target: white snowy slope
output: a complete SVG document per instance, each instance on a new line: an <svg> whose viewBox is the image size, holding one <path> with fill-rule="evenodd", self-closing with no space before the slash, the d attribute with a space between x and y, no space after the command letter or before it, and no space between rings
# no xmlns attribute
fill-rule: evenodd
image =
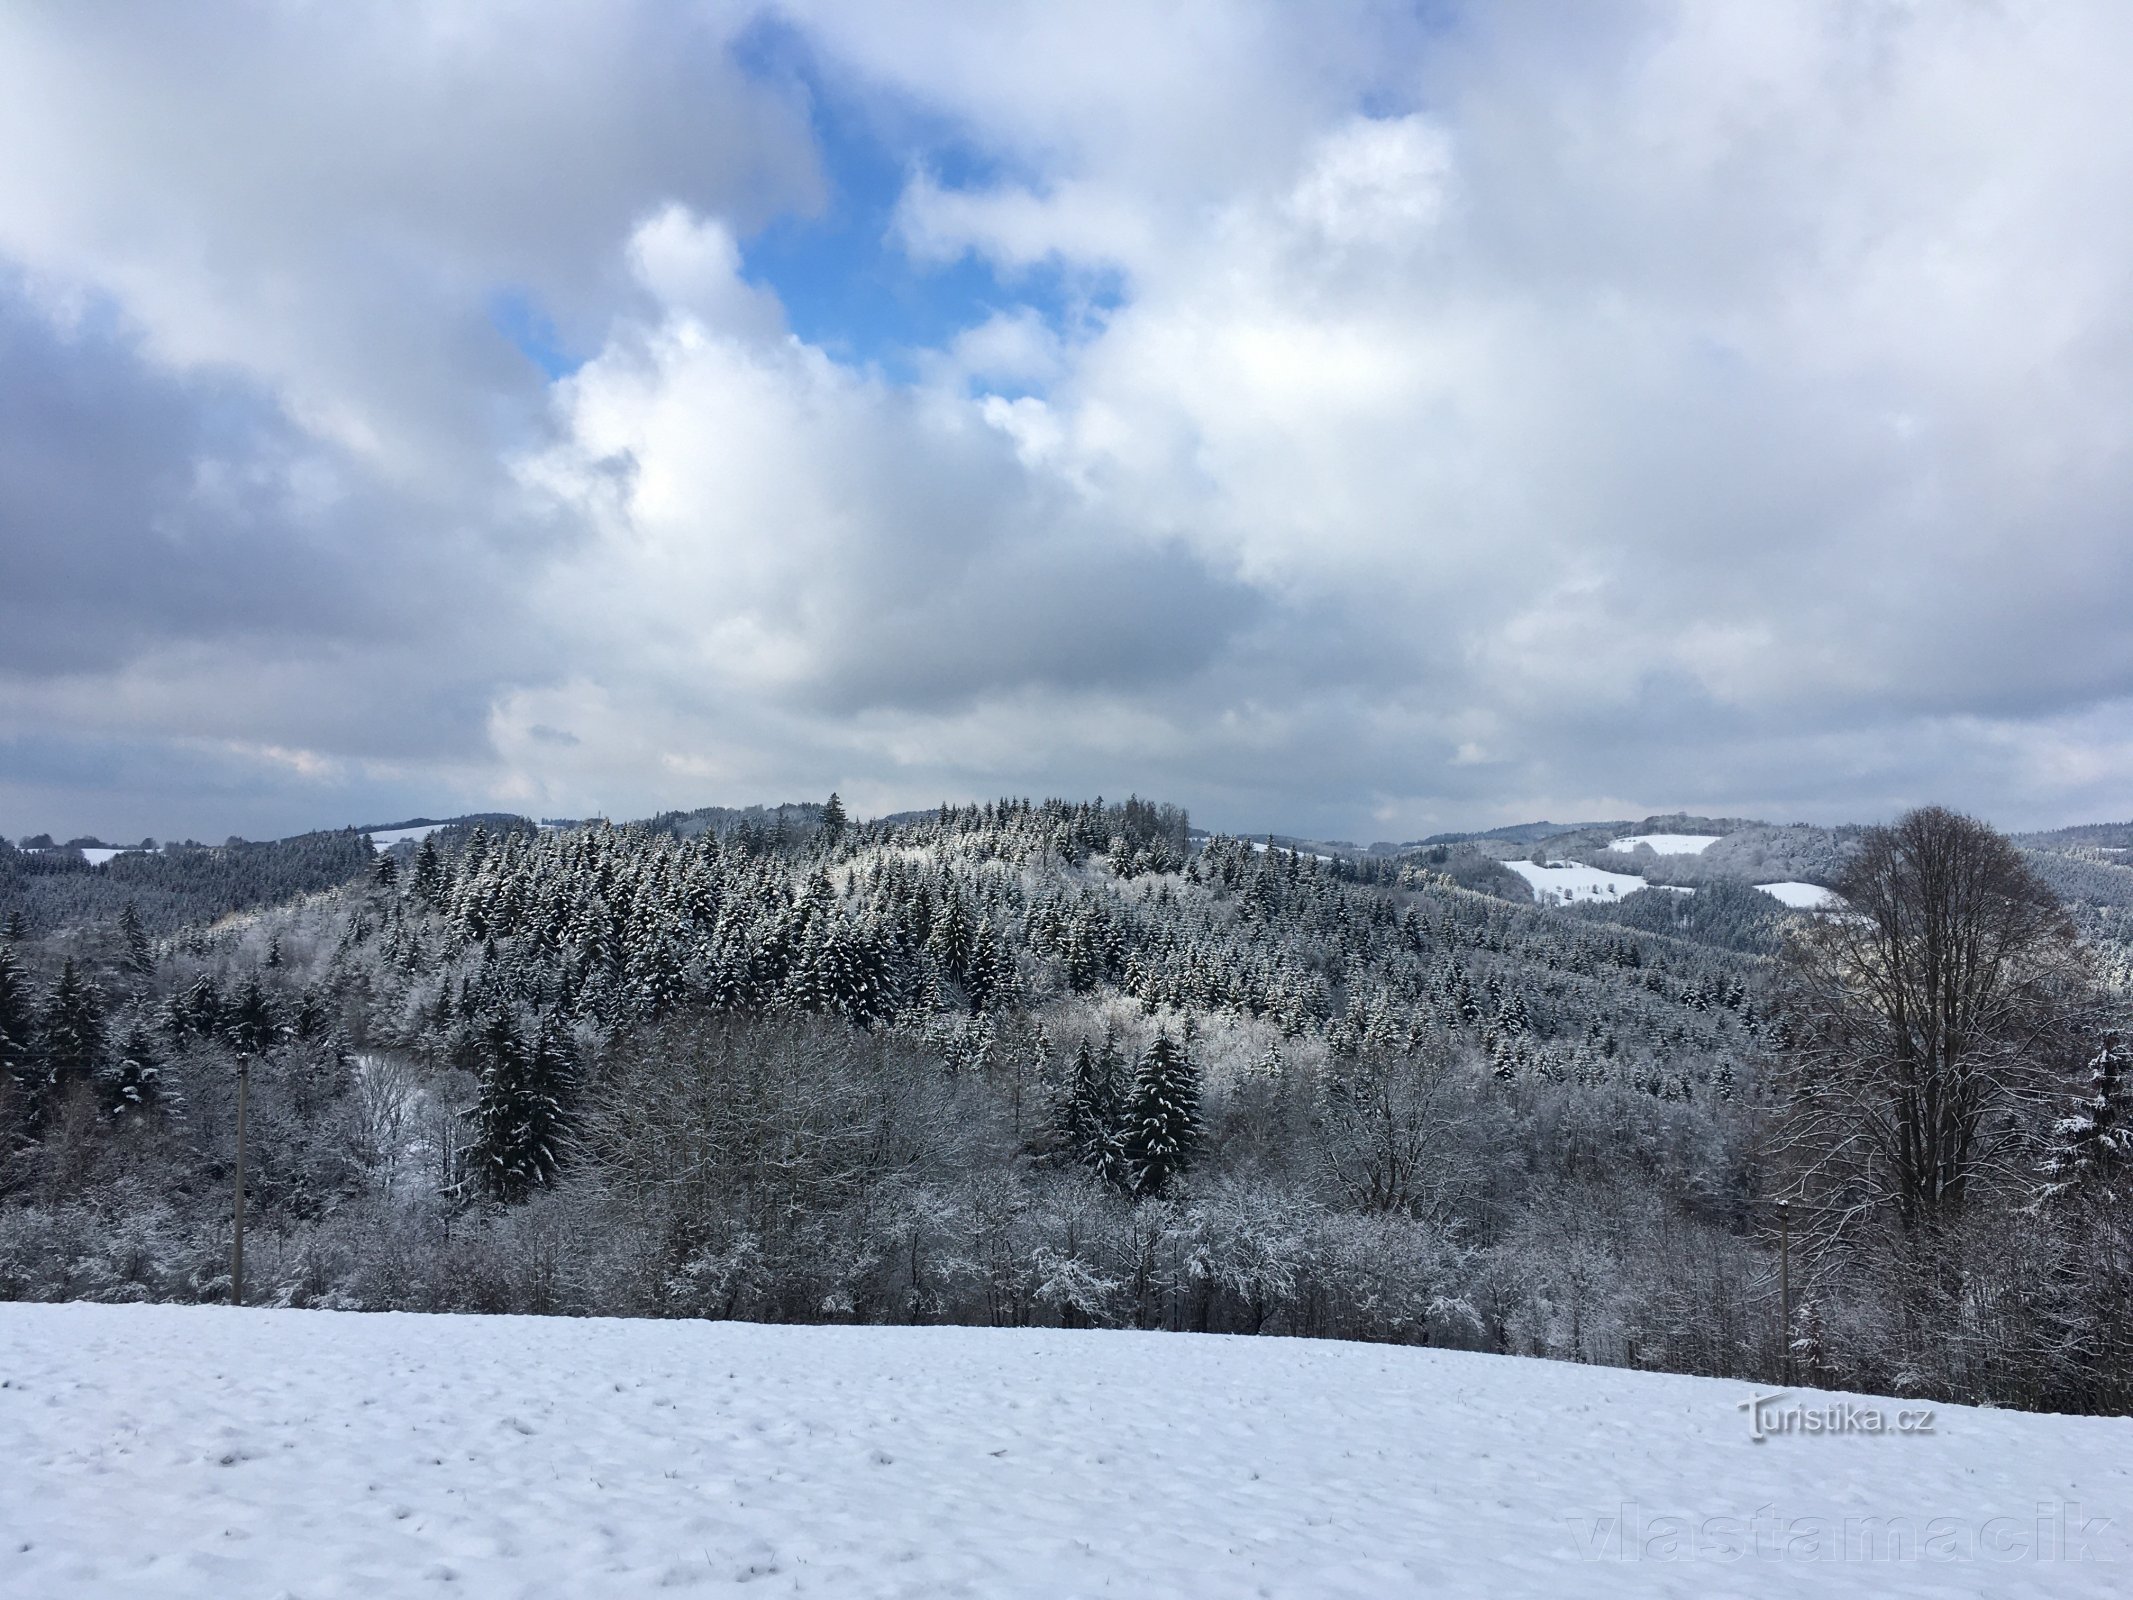
<svg viewBox="0 0 2133 1600"><path fill-rule="evenodd" d="M1640 845L1649 846L1655 854L1666 855L1699 854L1723 837L1719 835L1701 835L1656 833L1623 837L1612 841L1611 849L1627 852L1635 850Z"/></svg>
<svg viewBox="0 0 2133 1600"><path fill-rule="evenodd" d="M1674 886L1655 886L1634 875L1614 873L1571 862L1551 862L1545 865L1523 860L1509 860L1503 864L1532 885L1537 900L1568 904L1583 901L1616 899L1646 887L1659 887L1682 893L1694 893L1692 889Z"/></svg>
<svg viewBox="0 0 2133 1600"><path fill-rule="evenodd" d="M446 825L432 824L401 829L372 831L368 836L375 850L381 853L403 842L419 842Z"/></svg>
<svg viewBox="0 0 2133 1600"><path fill-rule="evenodd" d="M2067 1599L2133 1593L2133 1422L1940 1408L1932 1435L1750 1436L1740 1384L1468 1354L1305 1341L1103 1332L848 1328L2 1304L0 1321L0 1594L49 1600L89 1597L622 1596L670 1588L839 1596L1410 1597L2033 1594Z"/></svg>
<svg viewBox="0 0 2133 1600"><path fill-rule="evenodd" d="M1797 881L1780 881L1758 884L1754 887L1795 909L1822 909L1836 904L1839 896L1823 886Z"/></svg>

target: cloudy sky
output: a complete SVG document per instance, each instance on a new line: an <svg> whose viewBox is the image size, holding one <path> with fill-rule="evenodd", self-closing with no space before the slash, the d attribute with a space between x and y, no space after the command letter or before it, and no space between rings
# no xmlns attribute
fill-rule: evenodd
<svg viewBox="0 0 2133 1600"><path fill-rule="evenodd" d="M1162 796L1211 825L1393 840L1451 827L1675 809L1835 821L1937 799L2019 826L2133 812L2133 5L1979 0L1587 4L702 3L80 5L16 0L0 30L0 834L253 835L492 807L559 816L842 794L862 813L1012 792Z"/></svg>

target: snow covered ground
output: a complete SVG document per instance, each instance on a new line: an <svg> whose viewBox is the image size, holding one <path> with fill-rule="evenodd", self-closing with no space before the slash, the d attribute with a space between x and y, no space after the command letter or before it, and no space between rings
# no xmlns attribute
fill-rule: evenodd
<svg viewBox="0 0 2133 1600"><path fill-rule="evenodd" d="M1656 854L1665 855L1699 854L1724 836L1656 833L1623 837L1613 841L1610 848L1620 851L1633 851L1640 845L1649 846Z"/></svg>
<svg viewBox="0 0 2133 1600"><path fill-rule="evenodd" d="M2133 1423L1937 1407L1930 1434L1784 1433L1754 1441L1740 1384L1456 1353L1301 1341L1104 1332L874 1329L0 1304L0 1593L10 1597L609 1596L666 1588L851 1596L1401 1597L1405 1596L2124 1595L2133 1584ZM1892 1426L1898 1403L1858 1401Z"/></svg>
<svg viewBox="0 0 2133 1600"><path fill-rule="evenodd" d="M392 830L373 831L368 835L375 850L381 853L400 843L412 841L418 842L442 828L446 824L433 824Z"/></svg>
<svg viewBox="0 0 2133 1600"><path fill-rule="evenodd" d="M1822 909L1837 903L1838 899L1834 892L1822 886L1798 881L1778 881L1754 886L1794 909Z"/></svg>
<svg viewBox="0 0 2133 1600"><path fill-rule="evenodd" d="M1582 901L1618 899L1622 896L1647 887L1674 887L1648 885L1644 879L1633 875L1614 873L1570 862L1551 862L1544 866L1526 860L1510 860L1503 864L1531 884L1537 900L1568 904ZM1674 892L1693 893L1692 889L1680 888Z"/></svg>

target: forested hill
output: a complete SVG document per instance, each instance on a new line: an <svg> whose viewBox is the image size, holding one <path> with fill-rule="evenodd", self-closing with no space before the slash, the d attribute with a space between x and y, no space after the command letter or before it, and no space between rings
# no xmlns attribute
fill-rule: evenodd
<svg viewBox="0 0 2133 1600"><path fill-rule="evenodd" d="M920 822L799 832L750 825L683 836L656 827L465 833L454 848L428 844L403 865L397 881L184 943L180 966L242 965L278 941L283 969L340 1001L341 1019L356 1045L440 1046L454 1019L519 1006L612 1031L682 1008L748 1015L776 1012L835 1015L853 1024L980 1031L1005 1019L1118 996L1149 1016L1228 1018L1283 1042L1337 1053L1431 1042L1479 1051L1508 1076L1623 1077L1686 1098L1701 1084L1726 1084L1759 1042L1758 963L1657 932L1574 921L1461 890L1424 870L1325 860L1220 838L1187 857L1182 814L1162 807L1010 803L939 811Z"/></svg>
<svg viewBox="0 0 2133 1600"><path fill-rule="evenodd" d="M449 828L374 857L361 835L321 836L365 858L361 876L163 935L128 910L0 940L0 1297L220 1298L230 1293L228 1207L237 1070L249 1067L253 1299L350 1306L1190 1327L1427 1341L1709 1372L1773 1374L1782 1351L1763 1137L1767 1063L1788 1041L1771 1008L1777 902L1734 884L1562 909L1464 889L1420 854L1354 858L1192 833L1174 806L1010 801L855 824L836 806L677 814L635 826ZM1834 1285L1818 1361L1853 1382L2034 1398L2002 1372L2005 1330L1966 1343L1862 1283Z"/></svg>
<svg viewBox="0 0 2133 1600"><path fill-rule="evenodd" d="M350 830L307 834L272 843L232 840L221 846L186 843L121 853L95 865L77 849L23 850L0 839L0 923L16 918L25 932L42 936L114 922L129 905L147 928L160 934L215 920L233 912L269 905L359 879L369 868L373 853L366 835Z"/></svg>

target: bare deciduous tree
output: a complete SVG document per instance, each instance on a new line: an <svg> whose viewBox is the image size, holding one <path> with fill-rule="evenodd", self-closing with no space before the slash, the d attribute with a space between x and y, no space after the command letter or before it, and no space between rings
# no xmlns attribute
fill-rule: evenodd
<svg viewBox="0 0 2133 1600"><path fill-rule="evenodd" d="M1797 1186L1831 1222L1892 1213L1907 1234L1931 1229L1958 1216L1982 1179L2025 1181L2034 1164L2029 1147L2044 1129L2043 1098L2062 1082L2091 991L2086 960L2071 921L2010 840L1974 819L1932 806L1867 832L1837 886L1843 905L1810 921L1788 943L1786 1000L1795 1038L1783 1076L1790 1147L1799 1159Z"/></svg>

